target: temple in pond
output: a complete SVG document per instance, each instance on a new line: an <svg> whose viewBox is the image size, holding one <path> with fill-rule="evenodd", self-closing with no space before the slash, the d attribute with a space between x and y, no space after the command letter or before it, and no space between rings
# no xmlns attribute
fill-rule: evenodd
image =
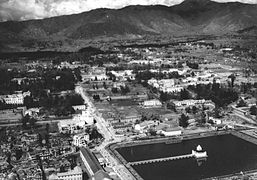
<svg viewBox="0 0 257 180"><path fill-rule="evenodd" d="M204 150L202 148L199 144L196 149L197 150L192 150L192 155L197 159L201 159L209 157L208 156L206 151L202 151Z"/></svg>

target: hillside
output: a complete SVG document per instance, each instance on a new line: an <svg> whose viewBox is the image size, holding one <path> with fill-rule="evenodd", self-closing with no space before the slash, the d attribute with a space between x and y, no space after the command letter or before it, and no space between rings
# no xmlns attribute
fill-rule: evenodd
<svg viewBox="0 0 257 180"><path fill-rule="evenodd" d="M55 17L39 20L34 20L18 22L11 21L0 23L0 45L1 49L13 49L17 46L27 47L28 49L40 46L49 48L59 46L68 46L79 40L89 40L101 37L136 37L146 35L172 35L195 34L218 34L233 33L257 25L257 5L244 4L236 2L230 3L219 3L208 0L186 0L180 4L169 7L157 5L155 6L129 6L118 10L110 9L98 9L78 14Z"/></svg>

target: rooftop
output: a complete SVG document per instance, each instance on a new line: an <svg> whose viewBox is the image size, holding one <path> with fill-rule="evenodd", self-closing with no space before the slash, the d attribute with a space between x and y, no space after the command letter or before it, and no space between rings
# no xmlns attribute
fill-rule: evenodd
<svg viewBox="0 0 257 180"><path fill-rule="evenodd" d="M93 154L88 148L84 147L83 146L80 150L83 155L90 166L91 170L92 168L93 173L95 173L99 171L100 170L102 170L102 166L101 168L100 164L96 158Z"/></svg>

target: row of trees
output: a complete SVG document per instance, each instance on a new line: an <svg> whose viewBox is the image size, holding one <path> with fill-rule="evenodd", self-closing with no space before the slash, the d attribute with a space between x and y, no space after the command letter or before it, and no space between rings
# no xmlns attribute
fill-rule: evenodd
<svg viewBox="0 0 257 180"><path fill-rule="evenodd" d="M178 93L174 93L162 92L161 90L160 95L160 100L163 102L167 102L171 100L172 99L182 100L191 99L192 97L190 93L187 89L184 89Z"/></svg>
<svg viewBox="0 0 257 180"><path fill-rule="evenodd" d="M231 88L222 87L220 84L216 83L212 84L206 84L208 85L203 84L199 84L195 86L190 86L187 88L197 94L197 99L201 99L212 100L218 108L219 107L224 107L233 102L237 101L238 97L238 92Z"/></svg>
<svg viewBox="0 0 257 180"><path fill-rule="evenodd" d="M119 89L115 87L113 87L111 91L113 92L111 93L119 93L119 92L123 95L125 95L130 92L129 86L127 85L126 84L124 88L124 86L120 86L120 88Z"/></svg>
<svg viewBox="0 0 257 180"><path fill-rule="evenodd" d="M51 112L55 115L60 116L66 116L75 113L74 109L71 106L84 104L84 100L83 99L80 95L76 94L72 94L72 95L63 96L59 97L58 95L52 96L54 95L46 95L36 101L30 96L25 97L24 101L24 105L28 108L37 107L43 107L43 109L41 111L42 113Z"/></svg>
<svg viewBox="0 0 257 180"><path fill-rule="evenodd" d="M135 71L136 76L135 77L138 82L147 81L150 79L154 78L157 79L178 79L182 77L183 76L179 75L177 71L169 72L171 73L156 72L152 72L148 70L140 72L137 72Z"/></svg>

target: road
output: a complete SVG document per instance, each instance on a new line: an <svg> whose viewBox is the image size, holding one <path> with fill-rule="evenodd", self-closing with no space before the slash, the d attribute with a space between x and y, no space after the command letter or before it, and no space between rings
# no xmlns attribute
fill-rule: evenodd
<svg viewBox="0 0 257 180"><path fill-rule="evenodd" d="M124 139L115 136L115 132L110 128L108 128L108 124L99 112L90 99L87 95L87 94L84 90L79 84L75 88L75 92L81 95L85 102L88 106L89 111L90 111L94 118L97 122L96 125L100 133L103 135L104 139L100 146L96 147L96 150L99 151L106 160L106 161L110 163L114 171L119 176L121 180L135 180L134 176L132 175L124 165L119 163L120 162L108 152L105 147L107 147L109 144L114 143L120 142Z"/></svg>
<svg viewBox="0 0 257 180"><path fill-rule="evenodd" d="M247 117L241 113L237 111L233 111L234 115L238 116L239 117L247 122L252 124L256 124L257 123L253 120Z"/></svg>

